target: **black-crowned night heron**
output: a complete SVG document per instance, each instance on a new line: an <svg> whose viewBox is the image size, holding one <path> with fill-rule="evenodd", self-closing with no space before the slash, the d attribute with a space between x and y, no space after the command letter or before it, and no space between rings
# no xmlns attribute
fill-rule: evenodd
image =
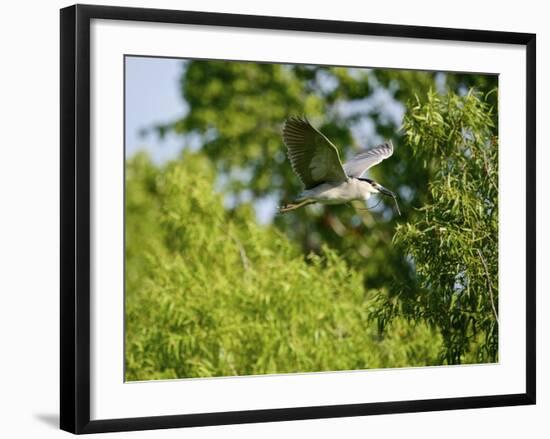
<svg viewBox="0 0 550 439"><path fill-rule="evenodd" d="M331 204L342 204L357 200L367 201L372 194L380 193L393 198L399 215L400 213L395 194L374 181L363 176L367 170L389 157L393 154L393 145L390 141L358 154L347 162L342 165L337 148L319 131L312 126L306 118L290 117L285 121L283 129L283 139L286 146L293 171L301 180L305 188L295 201L280 208L281 213L287 212L312 203Z"/></svg>

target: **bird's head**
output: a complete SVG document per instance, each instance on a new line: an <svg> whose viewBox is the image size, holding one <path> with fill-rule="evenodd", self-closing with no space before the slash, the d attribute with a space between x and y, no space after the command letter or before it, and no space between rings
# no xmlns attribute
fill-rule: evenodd
<svg viewBox="0 0 550 439"><path fill-rule="evenodd" d="M371 184L373 187L377 192L390 197L395 198L396 198L396 194L376 182L372 181Z"/></svg>
<svg viewBox="0 0 550 439"><path fill-rule="evenodd" d="M381 185L373 180L366 178L360 178L360 180L368 182L375 191L383 195L391 197L394 200L396 209L399 215L401 215L401 214L397 201L397 195L393 192L386 188Z"/></svg>

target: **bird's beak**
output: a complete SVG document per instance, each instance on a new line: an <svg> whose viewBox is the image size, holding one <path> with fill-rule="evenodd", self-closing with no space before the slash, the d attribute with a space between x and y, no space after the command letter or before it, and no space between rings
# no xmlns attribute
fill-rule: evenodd
<svg viewBox="0 0 550 439"><path fill-rule="evenodd" d="M400 217L401 215L401 214L397 201L397 195L393 192L387 189L380 185L378 185L378 189L381 194L391 197L394 199L396 210Z"/></svg>
<svg viewBox="0 0 550 439"><path fill-rule="evenodd" d="M384 195L389 196L393 198L396 198L396 194L380 185L378 185L377 190Z"/></svg>

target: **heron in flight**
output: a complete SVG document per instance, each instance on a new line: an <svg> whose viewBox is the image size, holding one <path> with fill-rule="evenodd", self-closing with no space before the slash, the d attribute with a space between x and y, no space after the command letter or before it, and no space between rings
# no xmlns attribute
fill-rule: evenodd
<svg viewBox="0 0 550 439"><path fill-rule="evenodd" d="M347 162L342 164L336 146L325 136L311 125L306 118L290 117L285 122L283 128L283 139L287 149L292 169L302 182L305 188L295 201L280 208L281 214L313 203L330 204L342 204L357 200L367 201L371 195L379 193L393 198L397 211L400 215L396 194L371 179L363 177L366 171L393 154L393 143L389 141L358 154Z"/></svg>

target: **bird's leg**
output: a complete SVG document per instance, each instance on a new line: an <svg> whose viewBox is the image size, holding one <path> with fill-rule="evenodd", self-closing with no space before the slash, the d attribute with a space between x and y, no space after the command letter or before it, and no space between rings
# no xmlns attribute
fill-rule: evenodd
<svg viewBox="0 0 550 439"><path fill-rule="evenodd" d="M280 207L279 209L279 213L285 213L299 208L308 204L314 203L314 201L308 199L296 204L290 203Z"/></svg>
<svg viewBox="0 0 550 439"><path fill-rule="evenodd" d="M380 200L373 206L369 207L367 201L365 201L363 205L363 203L361 203L361 206L365 206L364 208L360 207L359 206L359 205L352 203L354 202L346 203L358 211L370 211L375 208L380 204L381 200Z"/></svg>

